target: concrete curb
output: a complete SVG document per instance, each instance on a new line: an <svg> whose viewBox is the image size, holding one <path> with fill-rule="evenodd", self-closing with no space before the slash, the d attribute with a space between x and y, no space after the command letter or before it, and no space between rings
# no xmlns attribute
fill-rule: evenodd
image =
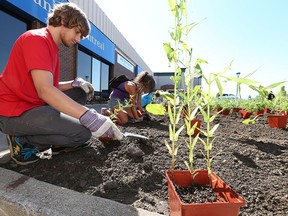
<svg viewBox="0 0 288 216"><path fill-rule="evenodd" d="M159 214L136 208L103 198L84 194L43 182L37 180L10 170L0 168L0 215L15 216L79 216L83 215L88 216L92 215L103 216L161 216Z"/></svg>

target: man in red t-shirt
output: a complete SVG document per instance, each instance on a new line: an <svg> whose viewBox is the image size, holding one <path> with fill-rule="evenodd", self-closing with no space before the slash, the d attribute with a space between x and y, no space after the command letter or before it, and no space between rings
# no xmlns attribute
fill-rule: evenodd
<svg viewBox="0 0 288 216"><path fill-rule="evenodd" d="M0 77L0 130L7 135L7 139L10 146L11 157L16 163L24 165L37 161L41 155L41 151L45 150L52 147L52 152L57 153L61 151L73 150L77 149L88 141L92 136L97 137L109 137L120 140L123 136L122 134L109 118L97 113L94 109L90 109L84 106L88 98L93 96L94 91L91 84L78 77L74 80L63 82L59 82L60 70L58 54L60 45L62 44L67 47L77 44L81 39L89 34L90 30L89 22L85 14L76 4L70 3L56 4L52 13L48 15L48 26L44 28L27 31L18 38L11 51L9 59L5 68Z"/></svg>

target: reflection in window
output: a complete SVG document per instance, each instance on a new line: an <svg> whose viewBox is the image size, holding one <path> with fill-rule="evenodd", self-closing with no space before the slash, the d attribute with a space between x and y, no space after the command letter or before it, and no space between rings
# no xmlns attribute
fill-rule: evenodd
<svg viewBox="0 0 288 216"><path fill-rule="evenodd" d="M78 57L77 72L77 76L82 78L89 82L91 82L91 56L90 56L83 52L79 50L78 51Z"/></svg>
<svg viewBox="0 0 288 216"><path fill-rule="evenodd" d="M109 95L109 89L108 85L109 81L109 65L105 64L106 63L101 63L101 92L102 92L101 95L102 98L108 99Z"/></svg>
<svg viewBox="0 0 288 216"><path fill-rule="evenodd" d="M4 12L0 10L0 26L1 30L0 39L0 75L7 63L10 53L11 50L14 43L19 36L27 30L27 24Z"/></svg>
<svg viewBox="0 0 288 216"><path fill-rule="evenodd" d="M101 68L100 70L100 61L94 58L91 59L93 59L92 62L92 83L94 90L95 91L101 92L100 91L100 83L101 79L100 72Z"/></svg>
<svg viewBox="0 0 288 216"><path fill-rule="evenodd" d="M107 99L109 95L109 65L106 64L85 53L82 51L78 50L78 57L77 76L81 77L90 82L93 86L95 92L95 96L99 96L101 99L105 98Z"/></svg>
<svg viewBox="0 0 288 216"><path fill-rule="evenodd" d="M101 71L101 90L106 90L108 91L109 75L109 65L105 64L106 63L101 63L102 66Z"/></svg>

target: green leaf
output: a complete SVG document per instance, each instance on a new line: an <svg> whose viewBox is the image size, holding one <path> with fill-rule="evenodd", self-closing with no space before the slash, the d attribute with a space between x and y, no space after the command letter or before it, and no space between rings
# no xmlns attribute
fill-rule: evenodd
<svg viewBox="0 0 288 216"><path fill-rule="evenodd" d="M220 93L221 96L223 92L223 89L220 81L218 77L218 76L215 75L214 77L218 88Z"/></svg>
<svg viewBox="0 0 288 216"><path fill-rule="evenodd" d="M168 110L169 120L171 124L174 124L174 120L172 112L170 103L168 103Z"/></svg>
<svg viewBox="0 0 288 216"><path fill-rule="evenodd" d="M190 167L187 161L184 161L184 163L189 171L191 171L190 168Z"/></svg>
<svg viewBox="0 0 288 216"><path fill-rule="evenodd" d="M167 57L170 63L172 61L173 55L173 50L174 52L173 48L172 48L170 43L163 43L163 47Z"/></svg>
<svg viewBox="0 0 288 216"><path fill-rule="evenodd" d="M200 109L201 113L203 117L204 122L209 122L209 118L206 112L202 109Z"/></svg>
<svg viewBox="0 0 288 216"><path fill-rule="evenodd" d="M163 104L148 104L146 107L147 112L151 113L155 115L165 115L166 111L165 106L164 108Z"/></svg>
<svg viewBox="0 0 288 216"><path fill-rule="evenodd" d="M173 141L174 138L173 133L172 125L170 123L169 125L169 136L171 141Z"/></svg>
<svg viewBox="0 0 288 216"><path fill-rule="evenodd" d="M252 80L245 78L238 78L230 76L221 76L223 77L231 81L232 81L242 84L248 85L259 84L259 82L254 80Z"/></svg>
<svg viewBox="0 0 288 216"><path fill-rule="evenodd" d="M166 146L168 150L170 155L172 155L172 150L170 146L166 140L164 141Z"/></svg>
<svg viewBox="0 0 288 216"><path fill-rule="evenodd" d="M217 138L215 137L210 141L209 147L208 148L210 152L212 149L213 144L215 139Z"/></svg>
<svg viewBox="0 0 288 216"><path fill-rule="evenodd" d="M179 144L175 149L174 154L174 156L177 156L178 150L180 146Z"/></svg>
<svg viewBox="0 0 288 216"><path fill-rule="evenodd" d="M221 124L217 124L213 126L215 127L211 128L213 129L209 131L209 137L213 137L214 132L215 132L220 125Z"/></svg>
<svg viewBox="0 0 288 216"><path fill-rule="evenodd" d="M179 4L181 11L181 12L186 19L187 17L186 10L185 3L186 5L186 1L180 1L180 6Z"/></svg>
<svg viewBox="0 0 288 216"><path fill-rule="evenodd" d="M172 12L175 17L176 15L176 2L177 4L176 0L169 0L169 5L171 13Z"/></svg>
<svg viewBox="0 0 288 216"><path fill-rule="evenodd" d="M192 149L193 151L195 147L199 137L199 135L198 133L194 139L193 140L192 145Z"/></svg>
<svg viewBox="0 0 288 216"><path fill-rule="evenodd" d="M208 62L204 59L199 58L195 61L201 64L203 63L208 64Z"/></svg>
<svg viewBox="0 0 288 216"><path fill-rule="evenodd" d="M182 125L176 132L176 136L178 141L179 134L181 133L181 132L185 127L185 125Z"/></svg>
<svg viewBox="0 0 288 216"><path fill-rule="evenodd" d="M287 82L288 81L283 81L281 82L277 82L269 85L264 88L266 89L272 89L278 86Z"/></svg>
<svg viewBox="0 0 288 216"><path fill-rule="evenodd" d="M192 125L192 126L191 128L190 121L189 122L187 121L188 126L189 124L189 130L187 126L187 135L192 136L194 133L197 126L197 122L194 122L196 123Z"/></svg>
<svg viewBox="0 0 288 216"><path fill-rule="evenodd" d="M182 114L181 110L182 111L181 107L177 112L176 114L176 118L175 121L177 125L179 121Z"/></svg>
<svg viewBox="0 0 288 216"><path fill-rule="evenodd" d="M248 118L248 119L243 120L242 122L243 124L247 124L247 125L251 123L251 124L255 124L255 120L251 119Z"/></svg>
<svg viewBox="0 0 288 216"><path fill-rule="evenodd" d="M218 116L219 112L222 112L220 110L217 114L216 112L213 116L210 117L209 122L213 122L216 117Z"/></svg>

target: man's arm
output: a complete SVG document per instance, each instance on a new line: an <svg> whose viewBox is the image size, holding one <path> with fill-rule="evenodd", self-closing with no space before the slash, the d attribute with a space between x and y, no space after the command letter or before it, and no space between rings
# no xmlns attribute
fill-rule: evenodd
<svg viewBox="0 0 288 216"><path fill-rule="evenodd" d="M45 102L49 105L57 110L78 119L89 109L76 102L66 95L60 90L54 86L53 85L53 77L51 72L43 70L32 70L31 73L34 84L35 87L39 97ZM69 83L67 83L63 85L62 84L61 88L65 89L65 85L68 90L69 84ZM72 88L71 84L70 84L70 88Z"/></svg>
<svg viewBox="0 0 288 216"><path fill-rule="evenodd" d="M64 91L68 90L72 88L73 88L72 85L73 80L69 81L59 82L59 88L58 86L59 90Z"/></svg>

